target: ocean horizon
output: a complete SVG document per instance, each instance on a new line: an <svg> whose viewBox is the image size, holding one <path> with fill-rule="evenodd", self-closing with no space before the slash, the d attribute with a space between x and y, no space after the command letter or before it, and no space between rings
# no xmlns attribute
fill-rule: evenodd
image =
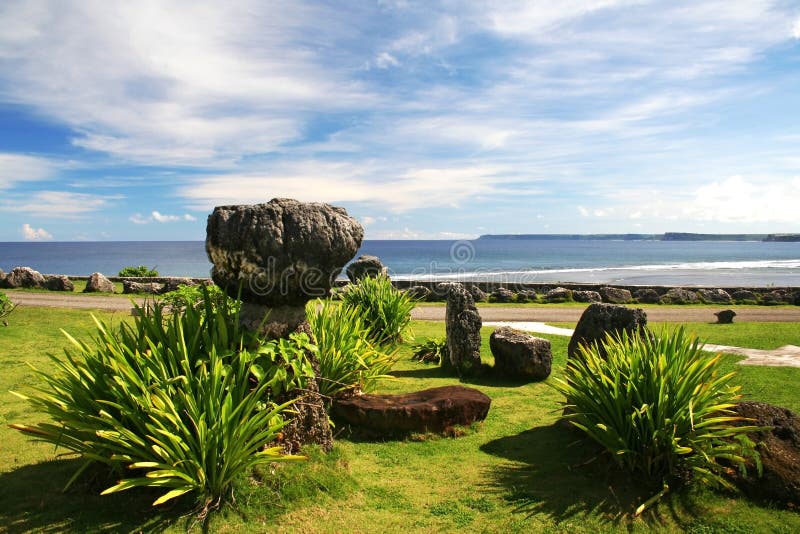
<svg viewBox="0 0 800 534"><path fill-rule="evenodd" d="M392 278L400 280L454 280L505 283L575 283L598 284L707 286L733 287L800 286L800 243L721 241L684 242L605 240L475 240L365 240L356 256L367 254L378 256L388 268ZM96 271L115 276L124 266L143 265L157 269L162 276L208 277L211 267L206 255L203 241L105 241L97 242L0 242L0 269L7 272L18 266L27 266L45 274L64 274L74 276L86 276Z"/></svg>

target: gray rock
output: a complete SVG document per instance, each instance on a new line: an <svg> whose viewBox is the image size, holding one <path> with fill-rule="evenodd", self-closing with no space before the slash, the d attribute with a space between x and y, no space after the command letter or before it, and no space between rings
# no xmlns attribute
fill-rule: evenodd
<svg viewBox="0 0 800 534"><path fill-rule="evenodd" d="M758 300L758 296L753 292L749 290L742 289L732 292L732 298L738 303L756 303Z"/></svg>
<svg viewBox="0 0 800 534"><path fill-rule="evenodd" d="M198 285L195 281L190 278L170 278L166 279L162 285L161 294L169 293L175 291L176 291L182 287L187 286L191 287Z"/></svg>
<svg viewBox="0 0 800 534"><path fill-rule="evenodd" d="M363 238L363 227L342 208L322 203L304 203L289 199L274 199L265 204L224 206L216 207L207 220L206 252L213 266L211 273L214 282L232 296L237 296L241 284L242 300L268 306L302 306L310 299L326 296L341 269L357 252Z"/></svg>
<svg viewBox="0 0 800 534"><path fill-rule="evenodd" d="M700 302L697 294L693 291L682 288L670 288L667 292L661 299L661 302L667 304L694 304Z"/></svg>
<svg viewBox="0 0 800 534"><path fill-rule="evenodd" d="M113 283L101 273L95 272L90 277L83 292L100 292L113 293L115 288Z"/></svg>
<svg viewBox="0 0 800 534"><path fill-rule="evenodd" d="M355 283L367 276L375 278L380 275L388 277L388 268L384 266L378 257L370 255L363 255L347 266L346 272L347 276L351 283Z"/></svg>
<svg viewBox="0 0 800 534"><path fill-rule="evenodd" d="M446 337L449 354L449 361L443 357L443 367L454 369L461 376L475 375L481 368L480 350L481 344L481 337L480 332L482 321L470 293L461 284L456 284L448 293L446 312Z"/></svg>
<svg viewBox="0 0 800 534"><path fill-rule="evenodd" d="M137 293L152 294L154 295L163 293L163 288L162 284L151 282L143 283L127 280L123 280L123 294L130 294Z"/></svg>
<svg viewBox="0 0 800 534"><path fill-rule="evenodd" d="M587 303L596 302L602 302L602 297L599 292L586 290L588 291L573 291L572 295L574 300L577 302Z"/></svg>
<svg viewBox="0 0 800 534"><path fill-rule="evenodd" d="M8 288L44 288L46 282L43 275L29 267L15 267L5 278L5 283Z"/></svg>
<svg viewBox="0 0 800 534"><path fill-rule="evenodd" d="M527 289L523 289L518 291L516 297L516 301L521 303L530 302L535 302L538 300L538 296L535 290Z"/></svg>
<svg viewBox="0 0 800 534"><path fill-rule="evenodd" d="M630 334L638 333L644 335L649 335L647 328L647 316L642 309L602 303L594 303L587 307L576 326L575 330L568 346L568 358L579 357L579 347L599 344L601 354L605 356L603 345L607 334L618 335L624 331Z"/></svg>
<svg viewBox="0 0 800 534"><path fill-rule="evenodd" d="M443 282L436 284L436 285L429 298L433 301L440 300L446 300L451 289L456 286L460 286L462 285L456 282Z"/></svg>
<svg viewBox="0 0 800 534"><path fill-rule="evenodd" d="M800 291L796 292L795 292L793 296L793 304L797 306L800 306Z"/></svg>
<svg viewBox="0 0 800 534"><path fill-rule="evenodd" d="M790 303L789 296L783 292L779 290L775 290L773 291L767 292L761 295L761 303L765 305L778 305Z"/></svg>
<svg viewBox="0 0 800 534"><path fill-rule="evenodd" d="M424 286L417 285L409 287L405 292L411 298L418 301L423 301L428 299L432 293L430 289Z"/></svg>
<svg viewBox="0 0 800 534"><path fill-rule="evenodd" d="M63 275L51 275L46 277L45 287L49 290L54 291L61 291L70 292L74 291L74 284L67 276Z"/></svg>
<svg viewBox="0 0 800 534"><path fill-rule="evenodd" d="M4 288L6 287L5 282L7 274L1 269L0 270L0 288Z"/></svg>
<svg viewBox="0 0 800 534"><path fill-rule="evenodd" d="M490 347L495 359L494 371L504 377L520 380L543 380L551 374L552 360L551 344L549 340L538 338L523 332L507 327L502 327L495 330L490 337Z"/></svg>
<svg viewBox="0 0 800 534"><path fill-rule="evenodd" d="M697 294L702 301L707 303L726 304L732 303L731 295L722 289L711 289L701 288L703 289L698 289Z"/></svg>
<svg viewBox="0 0 800 534"><path fill-rule="evenodd" d="M509 303L514 301L515 297L514 293L508 289L504 287L499 287L490 293L489 298L489 302Z"/></svg>
<svg viewBox="0 0 800 534"><path fill-rule="evenodd" d="M629 290L621 288L609 287L602 287L599 292L603 298L603 301L614 304L625 304L632 301L632 296Z"/></svg>
<svg viewBox="0 0 800 534"><path fill-rule="evenodd" d="M572 299L572 291L568 289L561 287L557 287L547 292L544 296L544 301L549 303L564 302L568 301Z"/></svg>
<svg viewBox="0 0 800 534"><path fill-rule="evenodd" d="M468 292L469 291L475 302L482 302L486 301L488 297L486 293L477 286L472 285L467 288Z"/></svg>
<svg viewBox="0 0 800 534"><path fill-rule="evenodd" d="M733 318L737 315L733 310L727 309L729 310L723 310L714 314L717 318L717 323L722 324L729 324L733 323Z"/></svg>
<svg viewBox="0 0 800 534"><path fill-rule="evenodd" d="M661 297L658 292L654 289L650 288L644 288L635 291L633 295L636 300L640 303L649 304L657 304L661 302Z"/></svg>

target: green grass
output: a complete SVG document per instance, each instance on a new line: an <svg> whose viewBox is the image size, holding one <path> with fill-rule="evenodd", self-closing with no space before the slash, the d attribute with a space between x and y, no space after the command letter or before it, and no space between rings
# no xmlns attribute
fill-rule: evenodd
<svg viewBox="0 0 800 534"><path fill-rule="evenodd" d="M597 453L590 445L575 444L577 434L555 423L560 413L558 394L545 383L520 384L478 378L468 385L482 390L493 399L487 420L457 439L426 436L401 441L367 442L338 438L333 453L326 456L312 451L313 460L303 465L275 465L275 475L266 470L237 483L237 509L226 509L212 518L209 528L212 532L266 531L297 532L599 532L800 532L799 513L761 507L739 497L697 490L669 495L641 518L631 519L630 512L649 494L601 460L590 461ZM154 495L143 492L98 497L100 485L89 480L66 494L60 491L76 468L74 460L54 458L52 446L29 443L23 435L2 425L0 436L0 531L92 532L164 529L177 532L201 527L180 516L181 506L159 511L149 509ZM0 329L0 422L32 423L37 420L26 404L5 392L23 388L34 379L25 362L45 364L44 352L57 351L67 343L58 332L59 326L78 335L92 330L88 311L19 308L10 327ZM800 369L747 367L734 365L741 358L725 356L725 367L739 371L738 380L754 398L800 411ZM459 382L443 375L438 368L411 360L411 344L405 344L394 372L396 378L377 385L380 392L398 393ZM444 335L444 323L415 321L412 325L416 343ZM568 337L545 336L553 342L554 377L563 373ZM489 328L485 328L482 355L487 364L493 361L488 348ZM124 320L126 314L99 314L105 320ZM723 336L713 342L729 344ZM779 323L760 326L767 330Z"/></svg>

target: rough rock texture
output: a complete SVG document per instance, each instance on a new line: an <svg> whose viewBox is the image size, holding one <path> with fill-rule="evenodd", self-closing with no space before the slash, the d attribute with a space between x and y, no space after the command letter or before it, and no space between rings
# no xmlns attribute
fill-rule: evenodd
<svg viewBox="0 0 800 534"><path fill-rule="evenodd" d="M620 288L610 287L602 287L599 292L603 298L603 301L614 304L625 304L632 301L632 296L629 290Z"/></svg>
<svg viewBox="0 0 800 534"><path fill-rule="evenodd" d="M471 375L479 371L481 367L480 351L481 343L480 329L482 325L482 321L470 293L460 284L455 284L449 291L446 308L446 337L449 354L449 361L443 361L443 366L447 368L454 368L460 376Z"/></svg>
<svg viewBox="0 0 800 534"><path fill-rule="evenodd" d="M661 297L657 291L651 288L644 288L635 291L633 295L636 300L640 303L651 304L659 304Z"/></svg>
<svg viewBox="0 0 800 534"><path fill-rule="evenodd" d="M740 425L767 426L772 428L751 434L751 438L757 442L763 468L763 476L759 478L754 468L748 471L749 477L736 480L746 493L760 499L794 505L800 505L800 418L790 410L761 402L741 402L733 409L738 415L752 420L735 423Z"/></svg>
<svg viewBox="0 0 800 534"><path fill-rule="evenodd" d="M15 267L10 273L6 275L5 281L6 287L13 288L45 288L45 279L43 275L29 267Z"/></svg>
<svg viewBox="0 0 800 534"><path fill-rule="evenodd" d="M629 335L635 332L647 335L647 318L645 312L641 309L610 304L596 303L588 306L577 324L568 346L568 358L579 357L579 346L590 346L599 342L601 354L605 355L602 343L605 339L607 333L620 333L625 330Z"/></svg>
<svg viewBox="0 0 800 534"><path fill-rule="evenodd" d="M699 299L696 293L693 291L682 288L670 288L667 292L661 299L661 302L668 304L691 304L698 303Z"/></svg>
<svg viewBox="0 0 800 534"><path fill-rule="evenodd" d="M362 255L348 266L346 270L347 276L351 283L355 283L365 277L376 277L380 275L388 276L388 268L384 266L378 257L370 255Z"/></svg>
<svg viewBox="0 0 800 534"><path fill-rule="evenodd" d="M717 318L717 323L722 324L729 324L733 323L733 318L737 315L733 310L727 309L729 310L723 310L714 314Z"/></svg>
<svg viewBox="0 0 800 534"><path fill-rule="evenodd" d="M406 292L407 295L415 300L419 301L423 301L428 299L432 293L431 290L424 286L412 286L407 289Z"/></svg>
<svg viewBox="0 0 800 534"><path fill-rule="evenodd" d="M141 293L150 294L159 294L163 293L163 288L162 284L151 282L143 283L127 280L123 280L123 294Z"/></svg>
<svg viewBox="0 0 800 534"><path fill-rule="evenodd" d="M163 294L175 291L179 289L184 286L194 286L198 284L190 278L171 278L164 281L161 289L161 293Z"/></svg>
<svg viewBox="0 0 800 534"><path fill-rule="evenodd" d="M522 303L529 302L533 302L537 301L537 294L535 290L526 290L524 289L517 292L516 301Z"/></svg>
<svg viewBox="0 0 800 534"><path fill-rule="evenodd" d="M357 252L363 238L363 227L343 209L321 203L304 203L289 199L273 199L267 204L223 206L215 208L207 223L206 251L212 264L212 280L234 298L242 284L242 300L269 306L302 306L310 299L327 295L333 282L343 267Z"/></svg>
<svg viewBox="0 0 800 534"><path fill-rule="evenodd" d="M753 303L757 302L758 298L756 294L749 290L738 290L732 293L732 296L735 301L741 303Z"/></svg>
<svg viewBox="0 0 800 534"><path fill-rule="evenodd" d="M800 306L800 291L796 292L795 292L793 296L793 304L797 306Z"/></svg>
<svg viewBox="0 0 800 534"><path fill-rule="evenodd" d="M70 292L74 291L74 283L65 275L51 275L46 277L45 287L49 290L54 291L61 291Z"/></svg>
<svg viewBox="0 0 800 534"><path fill-rule="evenodd" d="M573 291L573 301L585 303L598 302L602 302L602 297L599 292L586 290L587 291Z"/></svg>
<svg viewBox="0 0 800 534"><path fill-rule="evenodd" d="M524 332L507 327L502 327L495 330L490 337L490 347L495 360L494 370L498 375L517 380L543 380L551 374L552 360L551 344L549 340L535 337Z"/></svg>
<svg viewBox="0 0 800 534"><path fill-rule="evenodd" d="M451 289L456 286L461 286L456 282L442 282L437 284L429 297L429 299L433 301L446 300Z"/></svg>
<svg viewBox="0 0 800 534"><path fill-rule="evenodd" d="M414 432L441 432L456 425L466 426L478 421L484 420L490 408L491 398L476 389L456 385L439 387L402 395L362 395L334 401L332 412L335 418L350 425L389 435Z"/></svg>
<svg viewBox="0 0 800 534"><path fill-rule="evenodd" d="M4 288L6 287L5 282L7 274L1 269L0 270L0 288Z"/></svg>
<svg viewBox="0 0 800 534"><path fill-rule="evenodd" d="M698 289L697 294L702 301L709 303L728 304L732 303L731 295L722 289Z"/></svg>
<svg viewBox="0 0 800 534"><path fill-rule="evenodd" d="M488 297L486 293L477 286L473 285L467 288L473 298L474 302L481 302L486 301Z"/></svg>
<svg viewBox="0 0 800 534"><path fill-rule="evenodd" d="M568 289L562 287L558 287L548 291L544 296L544 301L551 303L569 301L572 297L572 291Z"/></svg>
<svg viewBox="0 0 800 534"><path fill-rule="evenodd" d="M508 303L514 301L515 297L514 293L510 290L504 287L499 287L490 293L489 300L491 302Z"/></svg>
<svg viewBox="0 0 800 534"><path fill-rule="evenodd" d="M88 279L84 292L102 292L113 293L115 288L113 283L101 273L95 272Z"/></svg>
<svg viewBox="0 0 800 534"><path fill-rule="evenodd" d="M789 303L789 299L787 295L783 292L778 290L774 290L761 295L761 303L765 305L777 305Z"/></svg>

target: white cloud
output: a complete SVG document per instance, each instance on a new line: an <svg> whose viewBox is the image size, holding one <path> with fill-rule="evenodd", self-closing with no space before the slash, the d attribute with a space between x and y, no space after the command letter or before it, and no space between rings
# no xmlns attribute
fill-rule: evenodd
<svg viewBox="0 0 800 534"><path fill-rule="evenodd" d="M45 180L52 177L55 170L55 166L53 162L47 159L33 156L9 153L0 153L0 190L8 189L20 182L37 181Z"/></svg>
<svg viewBox="0 0 800 534"><path fill-rule="evenodd" d="M52 240L53 238L52 234L41 228L36 229L32 227L27 223L25 223L22 228L21 231L24 239L28 241L37 241Z"/></svg>
<svg viewBox="0 0 800 534"><path fill-rule="evenodd" d="M577 208L579 212L582 217L588 217L590 214L590 212L586 207L582 206L577 206Z"/></svg>
<svg viewBox="0 0 800 534"><path fill-rule="evenodd" d="M15 195L13 200L6 200L0 203L6 211L20 212L43 217L53 218L76 219L109 207L113 202L124 198L119 195L100 195L77 193L61 191L37 191L29 193Z"/></svg>
<svg viewBox="0 0 800 534"><path fill-rule="evenodd" d="M400 62L393 56L387 52L382 52L375 58L375 63L377 67L383 69L387 69L391 67L395 67L400 65Z"/></svg>
<svg viewBox="0 0 800 534"><path fill-rule="evenodd" d="M754 223L790 223L796 227L800 221L797 208L800 204L800 177L788 179L761 177L749 180L741 176L734 176L713 182L694 191L692 200L684 210L684 215L702 221Z"/></svg>
<svg viewBox="0 0 800 534"><path fill-rule="evenodd" d="M792 34L795 39L800 39L800 17L798 17L796 21L794 23L792 30Z"/></svg>
<svg viewBox="0 0 800 534"><path fill-rule="evenodd" d="M140 225L148 224L152 222L165 223L184 221L192 222L198 220L190 214L177 215L163 214L158 211L152 211L150 215L146 217L142 216L139 212L133 215L128 219L135 224Z"/></svg>

